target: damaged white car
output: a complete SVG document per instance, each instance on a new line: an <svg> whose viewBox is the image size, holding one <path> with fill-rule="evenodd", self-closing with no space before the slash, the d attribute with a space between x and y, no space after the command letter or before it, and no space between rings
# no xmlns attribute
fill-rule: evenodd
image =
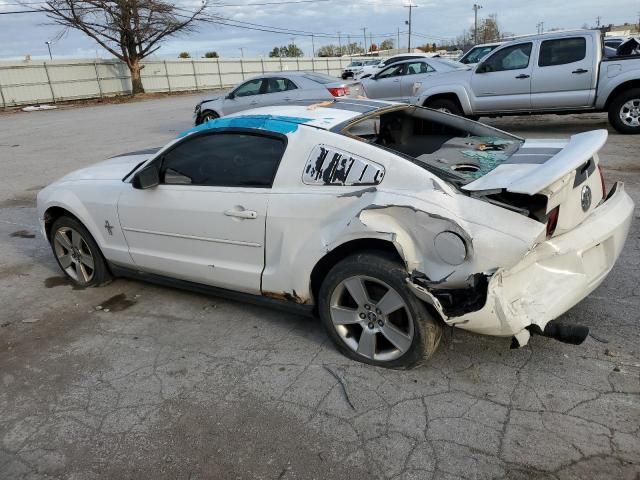
<svg viewBox="0 0 640 480"><path fill-rule="evenodd" d="M524 346L532 333L580 344L589 331L584 327L562 324L555 320L598 286L612 268L627 238L634 205L620 182L606 190L597 155L608 135L602 130L578 134L567 140L526 140L467 119L415 106L347 99L323 103L263 108L211 121L189 131L160 150L129 154L71 173L38 193L38 214L61 270L80 286L100 285L114 276L128 276L204 292L219 293L318 314L339 350L353 359L386 367L410 367L436 351L444 324L483 334L512 337L513 346Z"/></svg>

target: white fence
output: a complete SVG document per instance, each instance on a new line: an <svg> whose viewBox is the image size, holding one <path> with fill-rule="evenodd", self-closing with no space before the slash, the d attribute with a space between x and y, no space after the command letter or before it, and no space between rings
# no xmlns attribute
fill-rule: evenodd
<svg viewBox="0 0 640 480"><path fill-rule="evenodd" d="M131 85L129 71L125 64L112 60L90 60L62 61L33 61L0 63L0 107L5 108L11 106L111 96L131 93ZM200 59L160 60L146 61L142 70L143 85L147 92L169 92L230 87L249 77L266 72L302 70L315 71L338 77L345 66L350 62L351 58L336 58Z"/></svg>

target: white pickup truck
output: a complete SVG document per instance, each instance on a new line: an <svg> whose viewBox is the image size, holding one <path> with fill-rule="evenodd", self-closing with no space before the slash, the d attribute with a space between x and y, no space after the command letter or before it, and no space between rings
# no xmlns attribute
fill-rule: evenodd
<svg viewBox="0 0 640 480"><path fill-rule="evenodd" d="M607 111L610 122L617 131L628 134L640 133L640 56L631 54L606 57L603 53L603 38L598 30L574 30L524 37L502 44L475 66L466 70L457 70L431 76L426 82L414 85L412 103L471 117L517 114L568 113Z"/></svg>

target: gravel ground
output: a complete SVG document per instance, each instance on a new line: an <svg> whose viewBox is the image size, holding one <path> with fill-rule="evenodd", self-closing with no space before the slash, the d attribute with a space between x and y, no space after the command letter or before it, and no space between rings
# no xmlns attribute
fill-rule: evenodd
<svg viewBox="0 0 640 480"><path fill-rule="evenodd" d="M44 185L74 169L123 152L161 145L191 125L191 113L198 96L186 95L132 103L65 108L54 111L0 114L0 355L0 479L96 478L175 479L331 479L336 478L451 479L640 479L640 268L640 235L637 218L617 266L599 289L565 315L565 320L588 325L593 334L582 346L572 346L535 336L523 350L509 350L509 340L451 331L430 364L407 373L374 368L346 360L335 351L317 321L235 302L120 279L99 289L75 290L61 276L49 248L38 231L34 206L36 193ZM602 114L575 116L514 117L487 121L524 137L559 137L608 125ZM621 136L610 130L610 138L601 155L607 182L623 179L630 194L640 203L640 136Z"/></svg>

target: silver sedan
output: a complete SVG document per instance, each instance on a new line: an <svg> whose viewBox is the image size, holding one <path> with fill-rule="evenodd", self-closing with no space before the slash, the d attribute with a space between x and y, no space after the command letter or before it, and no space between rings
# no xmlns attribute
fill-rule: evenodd
<svg viewBox="0 0 640 480"><path fill-rule="evenodd" d="M282 104L303 100L332 100L337 97L349 96L350 92L348 84L331 76L316 72L294 71L292 72L273 72L254 77L234 87L228 94L204 100L196 105L194 112L195 124L198 125L209 120L252 108Z"/></svg>
<svg viewBox="0 0 640 480"><path fill-rule="evenodd" d="M470 68L457 62L440 58L416 58L395 63L382 70L374 76L361 80L361 90L363 94L372 99L381 99L391 101L408 102L410 97L414 95L416 90L434 74Z"/></svg>

